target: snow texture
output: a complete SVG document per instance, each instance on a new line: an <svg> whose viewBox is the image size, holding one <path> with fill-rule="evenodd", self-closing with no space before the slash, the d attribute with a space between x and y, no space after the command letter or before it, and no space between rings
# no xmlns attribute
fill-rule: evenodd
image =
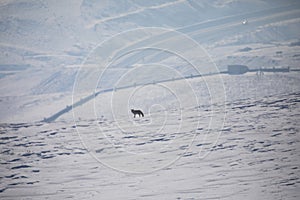
<svg viewBox="0 0 300 200"><path fill-rule="evenodd" d="M2 0L0 4L0 168L0 199L207 199L300 199L300 177L300 80L299 71L300 43L300 3L296 0L200 0L160 0L156 1L138 0L66 0L62 1L22 0ZM257 73L252 71L242 75L229 75L225 73L228 65L246 65L251 70L266 68L289 68L290 72L274 72ZM134 118L129 109L141 109L146 116Z"/></svg>

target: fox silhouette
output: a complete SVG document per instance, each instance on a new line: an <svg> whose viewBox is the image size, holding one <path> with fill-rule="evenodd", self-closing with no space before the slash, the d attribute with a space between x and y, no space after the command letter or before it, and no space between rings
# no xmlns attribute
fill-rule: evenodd
<svg viewBox="0 0 300 200"><path fill-rule="evenodd" d="M140 118L141 116L144 117L144 115L142 111L141 110L137 110L131 109L132 114L133 113L135 119L136 114L137 116L138 114Z"/></svg>

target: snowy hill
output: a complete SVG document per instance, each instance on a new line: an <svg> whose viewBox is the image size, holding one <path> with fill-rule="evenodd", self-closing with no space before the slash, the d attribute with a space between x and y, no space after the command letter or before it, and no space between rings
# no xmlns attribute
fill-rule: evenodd
<svg viewBox="0 0 300 200"><path fill-rule="evenodd" d="M4 199L17 199L21 198L40 199L63 199L67 198L80 199L138 199L142 198L153 199L266 199L299 199L299 175L299 127L298 123L299 113L299 93L275 95L264 98L242 100L226 105L227 115L223 129L208 126L212 112L206 110L188 109L184 109L184 118L178 118L177 112L167 114L167 123L163 125L165 113L156 111L142 119L130 119L113 121L105 119L95 120L78 120L75 127L72 123L62 121L51 123L1 124L1 173L0 196ZM215 105L215 109L221 111L212 119L222 122L222 114L223 106Z"/></svg>
<svg viewBox="0 0 300 200"><path fill-rule="evenodd" d="M25 71L20 69L20 73L12 73L2 72L1 85L12 85L12 88L6 88L0 93L9 95L15 89L14 84L7 84L11 79L15 79L14 83L23 85L23 94L32 94L49 93L65 91L71 91L73 81L63 81L64 77L73 80L79 66L93 49L106 39L123 31L141 27L161 27L175 29L194 39L206 48L213 58L219 68L224 69L228 63L245 61L241 64L250 64L252 68L260 64L268 68L273 60L277 66L288 65L292 67L298 67L292 54L296 55L297 47L289 47L288 43L299 39L299 10L297 1L192 1L157 1L153 2L143 1L66 1L60 2L31 0L33 1L5 1L1 3L1 65L30 65ZM241 48L240 45L258 48L268 48L272 51L283 51L282 59L274 58L274 54L255 57L251 56L237 55L236 51ZM24 85L23 75L29 75L38 81L28 81L28 85ZM246 19L250 22L242 27L241 22ZM39 70L48 70L45 74L39 74ZM286 52L291 58L285 59ZM62 82L61 86L57 86L56 82ZM16 91L12 96L20 95ZM148 43L141 43L142 47ZM157 41L163 38L156 38ZM223 52L220 56L219 51Z"/></svg>
<svg viewBox="0 0 300 200"><path fill-rule="evenodd" d="M300 80L299 76L300 36L300 2L296 0L159 0L155 1L141 0L66 0L62 1L22 0L2 0L0 4L0 151L2 157L0 163L0 199L11 199L168 199L299 199L299 124ZM249 73L233 76L221 72L227 71L227 65L247 65L251 69L288 67L292 71L285 73ZM129 109L141 109L146 117L134 118Z"/></svg>
<svg viewBox="0 0 300 200"><path fill-rule="evenodd" d="M2 99L12 99L19 102L33 95L54 94L58 96L64 96L71 93L79 69L85 74L81 79L88 81L95 79L100 75L103 68L108 62L113 61L118 54L140 48L149 47L175 49L189 57L198 58L197 64L202 74L225 70L228 64L245 64L251 68L268 67L284 67L299 68L298 63L299 46L290 46L299 39L299 5L298 1L180 1L157 1L153 2L143 1L65 1L61 2L33 1L2 1L1 6L1 67L0 86ZM181 59L169 53L148 49L141 52L134 52L111 67L105 72L102 83L91 87L112 88L118 79L130 70L132 66L153 63L157 65L167 65L176 70L178 76L186 76L199 73ZM148 30L135 32L130 36L114 41L111 37L122 32L138 28L158 26L158 32ZM180 41L184 36L189 37L199 44L202 49L197 55L192 47ZM147 76L152 71L148 68L146 73L130 78L130 84L140 81L134 79L148 77L150 82L159 81L164 75L160 77ZM108 51L106 46L97 56L95 52L104 41L118 42L123 45L109 47L112 51ZM93 69L80 68L82 64L86 65L94 64L100 71L96 73ZM89 59L90 55L103 57L102 61ZM173 30L177 30L185 35L178 37L179 34L174 34ZM161 28L171 31L171 35L166 34ZM246 47L252 50L245 52L239 50ZM245 19L249 22L245 25L241 24ZM17 112L11 109L10 113Z"/></svg>

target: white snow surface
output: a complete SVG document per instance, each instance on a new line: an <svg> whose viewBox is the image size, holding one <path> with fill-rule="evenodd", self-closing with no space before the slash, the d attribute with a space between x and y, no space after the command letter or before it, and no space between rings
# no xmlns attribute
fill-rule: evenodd
<svg viewBox="0 0 300 200"><path fill-rule="evenodd" d="M299 74L300 38L300 3L296 0L223 0L160 0L156 1L138 0L67 0L63 1L39 0L2 0L0 4L0 126L0 199L273 199L300 199L300 124L300 78ZM286 73L280 72L276 73L266 72L262 75L251 72L234 76L221 73L231 64L247 65L251 70L262 68L289 68L295 70ZM133 118L131 108L143 110L145 116ZM52 122L42 121L60 112L60 116Z"/></svg>
<svg viewBox="0 0 300 200"><path fill-rule="evenodd" d="M1 199L18 199L22 198L39 199L144 199L298 199L299 195L299 111L299 92L294 94L269 96L264 98L243 100L226 105L226 118L223 122L222 113L218 113L213 119L219 123L224 123L224 128L217 130L207 124L211 119L211 111L192 109L184 109L184 120L179 119L175 112L169 113L167 123L163 125L164 113L157 112L142 118L131 118L115 121L103 119L80 120L74 125L68 121L61 121L48 123L1 124ZM216 106L218 111L223 109Z"/></svg>

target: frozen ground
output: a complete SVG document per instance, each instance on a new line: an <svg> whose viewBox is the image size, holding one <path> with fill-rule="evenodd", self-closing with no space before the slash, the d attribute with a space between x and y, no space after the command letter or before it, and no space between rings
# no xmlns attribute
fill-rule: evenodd
<svg viewBox="0 0 300 200"><path fill-rule="evenodd" d="M146 114L145 118L134 119L130 116L116 116L115 121L87 114L85 119L72 121L73 116L69 113L62 119L52 123L37 123L1 124L1 191L0 195L2 199L64 199L68 198L81 199L220 199L298 199L300 182L299 141L300 98L298 73L294 77L289 74L277 74L265 75L264 79L259 79L254 73L247 76L223 76L228 94L242 95L246 98L228 99L226 103L226 116L223 120L224 104L214 104L214 118L210 106L198 108L182 108L180 116L177 110L168 110L168 114L158 109ZM237 83L243 85L252 84L253 89L246 92L242 87L232 86ZM223 125L222 128L209 124L210 120ZM201 85L201 78L191 80L195 84ZM77 113L82 113L87 105L77 109Z"/></svg>
<svg viewBox="0 0 300 200"><path fill-rule="evenodd" d="M96 1L85 0L44 1L38 0L2 0L0 7L0 199L182 199L300 199L300 157L299 153L300 85L299 67L300 47L300 5L298 0L223 0L161 0L157 1L113 0ZM288 73L269 73L259 76L252 72L242 75L233 76L217 73L226 69L231 64L247 65L250 69L288 67L294 70ZM72 111L64 113L50 124L41 121L65 108L70 111L73 104L87 97L94 97L84 104L74 107ZM143 109L145 118L133 118L130 108ZM210 76L194 77L201 74Z"/></svg>

